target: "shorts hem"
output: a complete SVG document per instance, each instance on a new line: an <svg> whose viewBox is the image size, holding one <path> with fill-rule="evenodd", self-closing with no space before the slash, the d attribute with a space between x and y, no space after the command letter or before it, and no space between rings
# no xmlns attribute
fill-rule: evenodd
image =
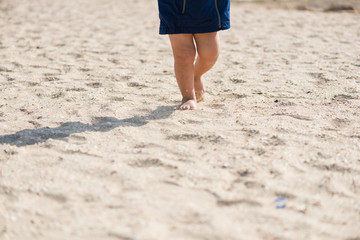
<svg viewBox="0 0 360 240"><path fill-rule="evenodd" d="M177 28L170 30L165 27L160 27L159 33L160 35L175 34L193 34L206 33L217 32L222 30L226 30L230 28L230 25L225 25L220 28L218 27L210 27L206 28L202 27L201 29L199 28L195 28L187 27Z"/></svg>

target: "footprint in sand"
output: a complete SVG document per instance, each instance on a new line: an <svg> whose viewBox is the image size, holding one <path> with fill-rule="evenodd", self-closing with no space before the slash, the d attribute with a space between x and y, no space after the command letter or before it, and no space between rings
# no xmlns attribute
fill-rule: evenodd
<svg viewBox="0 0 360 240"><path fill-rule="evenodd" d="M130 87L132 87L140 89L147 87L146 85L138 83L139 82L130 82L126 84Z"/></svg>
<svg viewBox="0 0 360 240"><path fill-rule="evenodd" d="M98 88L102 87L102 83L100 82L89 82L91 83L86 83L87 86L94 88Z"/></svg>
<svg viewBox="0 0 360 240"><path fill-rule="evenodd" d="M50 73L45 73L44 76L44 80L50 82L56 81L60 80L57 76L56 74Z"/></svg>
<svg viewBox="0 0 360 240"><path fill-rule="evenodd" d="M347 126L351 124L351 121L345 118L336 118L332 120L333 125L335 125L337 127L343 127Z"/></svg>
<svg viewBox="0 0 360 240"><path fill-rule="evenodd" d="M67 201L67 197L62 194L48 193L44 193L44 196L49 198L59 203L66 203Z"/></svg>
<svg viewBox="0 0 360 240"><path fill-rule="evenodd" d="M167 137L167 139L171 139L179 141L181 141L196 140L201 142L206 141L215 143L219 143L223 142L224 138L222 136L218 135L208 135L202 136L198 134L180 134L178 135L172 135Z"/></svg>
<svg viewBox="0 0 360 240"><path fill-rule="evenodd" d="M355 96L343 94L336 94L338 95L334 95L332 99L333 100L344 100L353 99L357 99L360 98Z"/></svg>
<svg viewBox="0 0 360 240"><path fill-rule="evenodd" d="M169 169L176 169L179 167L163 163L160 159L154 158L149 158L144 160L140 160L134 161L129 163L130 166L135 167L142 168L159 167L163 167Z"/></svg>
<svg viewBox="0 0 360 240"><path fill-rule="evenodd" d="M258 202L253 200L243 199L225 199L223 198L218 194L208 189L205 189L206 192L209 193L216 198L217 202L217 206L222 207L230 207L235 205L244 204L249 206L258 207L262 206L263 205Z"/></svg>

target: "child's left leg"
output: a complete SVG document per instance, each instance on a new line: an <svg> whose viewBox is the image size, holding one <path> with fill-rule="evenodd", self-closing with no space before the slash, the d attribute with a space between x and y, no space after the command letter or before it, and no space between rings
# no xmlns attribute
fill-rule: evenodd
<svg viewBox="0 0 360 240"><path fill-rule="evenodd" d="M202 80L201 78L203 74L210 70L213 67L217 60L219 55L220 43L219 36L218 32L212 32L214 33L194 34L194 38L196 43L197 51L198 55L195 63L194 72L194 83L196 98L198 102L203 100L203 96L205 92Z"/></svg>

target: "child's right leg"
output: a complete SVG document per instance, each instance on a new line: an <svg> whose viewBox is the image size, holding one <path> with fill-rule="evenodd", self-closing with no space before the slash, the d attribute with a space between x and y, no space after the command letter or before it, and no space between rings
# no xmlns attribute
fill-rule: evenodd
<svg viewBox="0 0 360 240"><path fill-rule="evenodd" d="M175 75L183 98L182 103L177 109L184 110L195 110L197 106L196 107L196 102L194 82L194 63L196 51L194 43L193 34L173 34L169 36L173 51L174 61Z"/></svg>

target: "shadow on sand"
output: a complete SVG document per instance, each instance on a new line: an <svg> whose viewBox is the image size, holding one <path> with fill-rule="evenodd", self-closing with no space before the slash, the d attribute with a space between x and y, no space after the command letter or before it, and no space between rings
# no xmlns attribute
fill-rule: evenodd
<svg viewBox="0 0 360 240"><path fill-rule="evenodd" d="M49 127L34 129L25 129L20 131L13 134L6 135L0 136L0 144L8 144L15 145L19 147L22 146L33 145L39 143L45 142L49 139L63 139L74 133L79 133L91 131L100 132L104 132L109 131L120 126L132 126L139 127L147 124L151 120L155 120L166 119L174 112L175 108L174 106L160 106L155 110L148 115L144 116L135 116L131 118L123 119L120 120L116 118L112 117L95 117L92 124L86 124L79 122L67 122L58 127L54 128L47 128Z"/></svg>

